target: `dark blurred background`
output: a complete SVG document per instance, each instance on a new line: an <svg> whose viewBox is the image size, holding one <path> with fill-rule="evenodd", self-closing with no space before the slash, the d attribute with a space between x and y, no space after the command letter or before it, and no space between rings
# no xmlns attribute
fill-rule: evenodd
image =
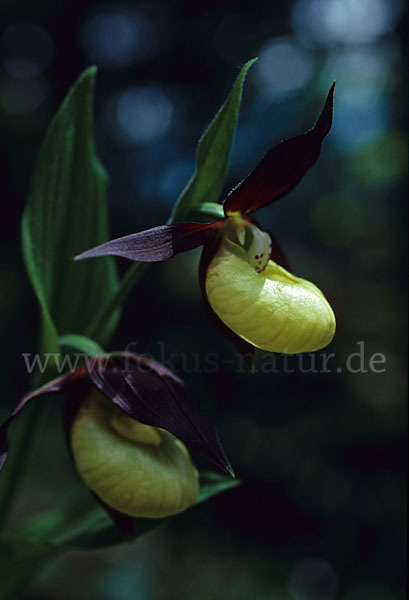
<svg viewBox="0 0 409 600"><path fill-rule="evenodd" d="M295 273L318 284L336 311L338 330L334 341L325 352L334 352L325 372L311 372L309 360L276 358L275 372L271 372L271 357L259 356L259 374L252 375L241 368L235 349L208 324L201 305L197 275L198 252L192 252L151 268L125 306L123 322L109 349L131 348L167 362L199 392L204 409L213 417L242 486L184 514L169 525L130 545L93 553L72 552L49 566L33 583L24 599L174 600L398 600L403 597L406 472L406 91L403 77L406 23L403 0L295 0L287 2L156 2L2 1L1 5L0 80L1 250L0 254L1 408L6 412L30 384L21 353L37 351L38 309L23 269L19 238L19 224L34 160L48 124L74 79L90 64L98 65L95 130L98 152L111 177L110 200L112 235L118 236L166 222L172 205L193 171L196 141L226 96L240 68L250 57L261 57L248 74L231 162L230 187L250 171L269 147L284 137L298 134L313 125L333 78L337 80L334 126L316 166L287 198L257 214L263 226L272 230L285 249ZM39 447L29 458L30 466L14 519L59 503L81 486L64 449L58 406L50 400L50 416ZM370 357L380 353L384 357L375 369L370 369ZM217 368L209 368L209 353L217 353ZM352 358L346 370L346 359L360 350L364 359Z"/></svg>

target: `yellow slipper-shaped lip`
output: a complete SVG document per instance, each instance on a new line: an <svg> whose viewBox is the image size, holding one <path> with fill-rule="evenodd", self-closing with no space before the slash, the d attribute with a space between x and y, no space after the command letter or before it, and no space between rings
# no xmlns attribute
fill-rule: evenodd
<svg viewBox="0 0 409 600"><path fill-rule="evenodd" d="M211 307L222 321L236 334L257 348L272 352L292 354L318 350L328 345L333 338L335 331L335 316L329 304L320 290L310 282L295 276L271 260L269 260L265 269L259 273L248 261L244 252L232 252L232 245L223 242L210 263L207 271L205 289Z"/></svg>
<svg viewBox="0 0 409 600"><path fill-rule="evenodd" d="M75 463L82 478L90 489L94 491L107 505L124 514L135 517L161 518L184 511L195 502L199 492L198 473L183 443L170 433L162 429L145 425L130 418L118 408L107 402L99 392L93 391L80 407L72 425L71 434L71 442Z"/></svg>

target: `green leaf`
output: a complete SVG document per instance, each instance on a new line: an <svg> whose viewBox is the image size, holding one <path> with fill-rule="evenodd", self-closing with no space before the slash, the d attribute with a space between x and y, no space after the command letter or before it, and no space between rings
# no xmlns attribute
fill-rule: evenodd
<svg viewBox="0 0 409 600"><path fill-rule="evenodd" d="M168 519L155 519L139 518L133 519L133 530L131 534L122 534L107 513L86 489L64 506L51 509L33 517L13 532L18 538L46 542L57 547L72 548L84 548L88 549L97 548L120 544L133 539L164 523Z"/></svg>
<svg viewBox="0 0 409 600"><path fill-rule="evenodd" d="M9 538L0 540L0 600L16 600L27 585L32 577L52 558L56 557L60 550L45 542Z"/></svg>
<svg viewBox="0 0 409 600"><path fill-rule="evenodd" d="M204 202L215 203L219 201L225 184L231 147L233 141L241 100L244 81L248 70L257 59L256 57L245 64L236 80L228 97L200 139L198 145L196 155L196 170L175 205L169 222L173 223L185 220L188 214L195 211Z"/></svg>
<svg viewBox="0 0 409 600"><path fill-rule="evenodd" d="M196 504L206 501L212 497L221 493L229 490L241 484L241 480L237 479L228 478L217 473L208 472L204 473L201 473L199 495L196 501Z"/></svg>
<svg viewBox="0 0 409 600"><path fill-rule="evenodd" d="M106 527L101 527L93 531L88 530L81 534L71 538L64 543L64 547L71 548L96 549L121 544L126 542L130 542L135 539L162 525L170 519L168 518L149 519L147 518L133 518L133 530L128 534L121 533L117 527L112 524Z"/></svg>
<svg viewBox="0 0 409 600"><path fill-rule="evenodd" d="M133 531L128 534L122 534L113 523L106 511L98 504L92 494L84 490L66 505L51 509L31 518L12 533L16 538L50 544L58 548L74 548L95 549L120 544L134 539L162 525L168 521L170 517L157 519L139 518L133 519ZM239 480L225 477L216 473L205 472L200 474L200 490L196 505L240 484Z"/></svg>
<svg viewBox="0 0 409 600"><path fill-rule="evenodd" d="M60 337L59 342L61 346L72 348L90 356L104 356L105 353L101 347L93 340L85 336L74 334L67 334Z"/></svg>
<svg viewBox="0 0 409 600"><path fill-rule="evenodd" d="M120 544L134 539L145 534L169 521L171 517L157 519L139 518L133 519L133 528L132 533L123 535L113 524L111 520L102 508L95 504L90 509L87 517L88 523L84 520L77 522L77 527L73 527L73 521L68 517L67 521L70 525L68 537L61 537L61 523L59 527L59 539L55 536L58 530L54 529L53 541L68 547L89 549L100 548ZM199 494L195 505L203 502L216 495L240 485L240 480L228 478L213 472L201 473ZM76 509L70 512L76 513Z"/></svg>
<svg viewBox="0 0 409 600"><path fill-rule="evenodd" d="M108 239L107 214L107 176L95 154L92 136L92 107L93 91L96 69L91 67L82 74L71 89L50 126L41 148L32 177L28 202L23 216L22 227L23 252L27 270L41 307L43 351L58 352L58 335L72 332L83 334L91 318L99 307L101 299L111 295L117 286L117 278L113 260L109 257L96 261L73 262L73 256L87 248L102 243ZM98 342L102 343L109 335L114 319L105 323L98 333Z"/></svg>
<svg viewBox="0 0 409 600"><path fill-rule="evenodd" d="M70 499L69 503L45 511L31 518L13 531L13 535L25 539L46 541L53 544L60 545L64 545L65 541L83 533L85 531L98 531L112 525L112 521L104 509L98 504L93 496L86 490L82 490L81 493Z"/></svg>

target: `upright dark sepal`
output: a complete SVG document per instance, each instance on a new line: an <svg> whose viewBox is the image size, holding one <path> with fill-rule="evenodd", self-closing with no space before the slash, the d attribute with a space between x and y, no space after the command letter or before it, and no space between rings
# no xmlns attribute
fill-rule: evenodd
<svg viewBox="0 0 409 600"><path fill-rule="evenodd" d="M208 456L229 474L234 475L231 466L224 452L218 437L212 425L199 409L197 403L182 381L167 368L151 359L132 354L110 355L108 360L96 359L95 365L89 373L90 379L97 389L129 416L145 424L163 428L173 434L182 441Z"/></svg>
<svg viewBox="0 0 409 600"><path fill-rule="evenodd" d="M196 248L204 243L208 231L214 223L179 223L177 224L159 226L148 230L118 238L86 251L76 256L74 260L80 260L109 255L113 255L141 262L157 262L166 260L181 252L187 251Z"/></svg>
<svg viewBox="0 0 409 600"><path fill-rule="evenodd" d="M325 104L319 117L313 128L304 134L283 141L271 149L251 173L230 192L224 202L225 214L232 212L239 212L243 214L248 214L278 200L287 194L298 184L305 174L315 163L319 157L322 141L330 130L332 124L333 108L334 82L329 91Z"/></svg>

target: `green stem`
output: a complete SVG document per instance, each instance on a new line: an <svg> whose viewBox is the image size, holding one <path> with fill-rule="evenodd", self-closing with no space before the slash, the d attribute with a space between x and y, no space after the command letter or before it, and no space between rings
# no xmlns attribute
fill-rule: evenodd
<svg viewBox="0 0 409 600"><path fill-rule="evenodd" d="M200 206L192 208L189 214L189 217L194 218L201 217L210 218L213 220L223 219L225 215L222 205L217 203L209 202L203 202Z"/></svg>
<svg viewBox="0 0 409 600"><path fill-rule="evenodd" d="M34 410L28 410L24 417L24 422L21 427L19 436L20 444L16 444L17 447L6 466L2 478L2 488L0 494L0 531L5 526L10 512L13 507L14 500L22 482L25 471L28 464L30 454L30 450L41 428L44 413L41 407L36 406Z"/></svg>
<svg viewBox="0 0 409 600"><path fill-rule="evenodd" d="M150 265L146 263L134 263L128 270L122 279L118 287L102 306L93 319L87 328L86 335L92 339L97 336L100 329L112 316L115 311L124 301L147 268Z"/></svg>

